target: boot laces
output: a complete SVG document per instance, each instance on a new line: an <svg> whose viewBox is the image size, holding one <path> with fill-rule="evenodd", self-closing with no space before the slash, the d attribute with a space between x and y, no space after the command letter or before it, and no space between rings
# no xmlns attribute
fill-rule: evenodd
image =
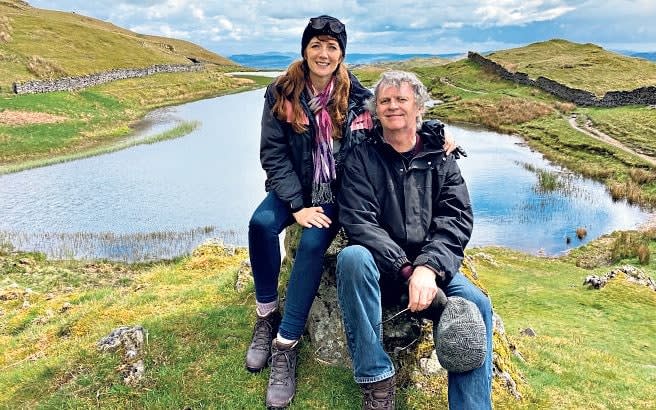
<svg viewBox="0 0 656 410"><path fill-rule="evenodd" d="M270 380L270 384L288 385L292 368L292 359L289 354L293 354L291 350L280 350L274 349L269 361L271 369Z"/></svg>
<svg viewBox="0 0 656 410"><path fill-rule="evenodd" d="M268 350L270 346L272 338L273 327L268 318L264 318L258 317L255 324L254 329L251 348L253 349L260 350Z"/></svg>

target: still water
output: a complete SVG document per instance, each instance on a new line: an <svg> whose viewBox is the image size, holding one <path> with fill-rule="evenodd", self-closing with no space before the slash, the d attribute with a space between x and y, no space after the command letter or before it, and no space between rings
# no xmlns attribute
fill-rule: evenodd
<svg viewBox="0 0 656 410"><path fill-rule="evenodd" d="M158 130L181 120L202 122L200 126L188 136L151 145L144 145L101 156L0 176L0 242L7 241L22 249L44 251L55 257L99 257L117 259L143 259L174 256L188 251L205 239L218 236L231 243L245 246L248 219L264 194L264 174L259 163L259 131L264 89L189 103L158 111L150 116ZM634 228L648 218L646 213L623 202L613 202L601 184L564 173L527 148L518 138L485 131L449 126L449 130L470 155L458 161L470 189L475 215L475 227L470 246L501 245L533 253L557 254L613 230ZM538 186L535 168L555 173L560 187L553 192L542 192ZM576 227L585 227L589 235L581 242L575 235ZM134 246L144 248L135 253Z"/></svg>

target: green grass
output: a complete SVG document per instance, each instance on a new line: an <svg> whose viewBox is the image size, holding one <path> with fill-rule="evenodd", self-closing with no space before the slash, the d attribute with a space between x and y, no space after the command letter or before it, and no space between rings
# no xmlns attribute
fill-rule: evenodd
<svg viewBox="0 0 656 410"><path fill-rule="evenodd" d="M518 349L525 357L525 363L518 362L532 389L533 404L528 403L527 408L653 408L656 404L656 382L654 343L656 339L656 326L651 315L656 305L656 291L619 280L600 290L590 290L582 286L583 279L592 272L574 266L562 260L542 259L502 249L484 249L492 255L498 266L481 263L477 265L481 279L493 296L495 309L503 318L506 329L516 340ZM519 336L519 331L528 327L534 329L538 335L534 338ZM648 273L654 277L654 263L646 267ZM594 273L603 274L609 268L595 268Z"/></svg>
<svg viewBox="0 0 656 410"><path fill-rule="evenodd" d="M490 53L487 57L503 66L510 71L527 73L530 77L534 79L540 76L546 77L571 87L589 91L599 96L603 96L607 91L624 90L631 90L656 84L656 64L646 60L623 56L619 54L607 51L600 47L592 44L580 44L562 40L552 40L532 44L522 47Z"/></svg>
<svg viewBox="0 0 656 410"><path fill-rule="evenodd" d="M237 268L246 255L242 250L234 257L202 253L177 263L130 269L133 280L129 285L109 277L93 284L66 280L64 272L84 268L69 262L68 268L57 262L33 267L30 274L16 270L3 278L40 289L50 286L37 280L42 271L58 270L60 279L74 288L57 291L47 300L40 292L31 298L32 306L28 311L19 308L22 301L1 302L7 324L1 330L0 368L5 370L0 377L0 407L10 405L55 408L89 407L98 404L106 408L182 408L186 407L261 408L268 376L266 372L253 375L243 369L243 354L250 340L253 317L253 301L252 288L242 295L233 289ZM348 370L319 365L312 359L311 347L305 345L302 351L299 375L299 391L295 408L354 408L352 402L358 391ZM147 377L142 384L134 388L124 386L116 369L120 362L119 355L96 352L95 343L113 328L126 323L139 323L148 330L148 343L145 354ZM45 315L48 309L57 313L46 324L37 324L34 319ZM69 300L74 306L66 313L59 313L58 306ZM334 385L326 387L325 380L332 380Z"/></svg>
<svg viewBox="0 0 656 410"><path fill-rule="evenodd" d="M17 283L19 291L31 287L30 306L24 309L22 299L0 298L0 309L4 312L0 332L0 407L61 408L262 408L268 373L251 374L243 369L243 355L250 340L254 300L252 285L241 293L233 289L238 269L247 254L241 249L232 257L215 247L198 248L193 256L174 262L141 265L49 261L37 254L0 253L0 295L5 295L11 283ZM656 394L655 352L656 326L650 316L656 306L656 291L619 281L595 292L580 285L587 274L606 272L608 266L587 270L575 266L573 260L540 258L498 248L470 249L475 258L478 275L492 296L495 309L504 321L506 331L524 358L524 362L515 359L529 387L522 403L506 398L495 401L496 408L652 408ZM312 347L306 341L302 344L298 377L298 393L291 408L358 409L361 395L349 370L325 365L314 360ZM100 353L95 346L98 340L120 325L142 325L149 332L144 354L146 377L140 384L131 387L124 385L117 369L121 364L120 353ZM430 394L411 387L399 391L400 409L422 409L430 402L445 406L445 391ZM519 336L520 329L532 327L539 335L534 338ZM653 277L656 267L653 262L643 267ZM481 250L492 258L476 258ZM62 311L64 302L72 304L68 310Z"/></svg>
<svg viewBox="0 0 656 410"><path fill-rule="evenodd" d="M634 106L632 107L619 107L610 109L592 108L580 108L578 111L591 120L594 127L610 135L621 142L639 152L652 156L656 156L656 110L642 106Z"/></svg>

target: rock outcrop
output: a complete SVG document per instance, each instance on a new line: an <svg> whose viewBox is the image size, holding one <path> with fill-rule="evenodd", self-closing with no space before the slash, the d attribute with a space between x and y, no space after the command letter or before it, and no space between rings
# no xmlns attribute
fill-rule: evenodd
<svg viewBox="0 0 656 410"><path fill-rule="evenodd" d="M596 289L600 289L607 285L608 282L619 277L624 277L629 282L648 287L656 292L656 282L643 271L640 269L630 265L626 265L614 269L602 276L590 275L586 277L583 284Z"/></svg>
<svg viewBox="0 0 656 410"><path fill-rule="evenodd" d="M435 354L431 321L411 319L390 321L383 324L384 343L386 351L390 352L397 365L399 383L406 385L414 385L421 389L433 389L436 377L442 381L446 376L446 372L440 365ZM350 367L351 364L345 338L337 296L335 270L337 253L346 245L346 238L340 233L330 246L324 261L324 272L319 289L311 310L307 325L307 330L317 360L324 363ZM511 360L512 354L520 356L506 334L500 317L495 314L494 321L493 362L495 381L495 389L503 389L505 393L519 400L526 385ZM288 267L293 260L300 233L299 227L293 226L287 229L285 240L286 259L285 263ZM467 256L461 270L470 280L487 294L478 279L473 258ZM384 309L383 318L389 318L406 306L392 306ZM490 264L489 257L484 261Z"/></svg>

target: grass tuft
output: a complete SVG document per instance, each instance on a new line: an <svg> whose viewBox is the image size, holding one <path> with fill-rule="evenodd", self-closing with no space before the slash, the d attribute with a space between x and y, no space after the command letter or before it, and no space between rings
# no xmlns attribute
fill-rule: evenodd
<svg viewBox="0 0 656 410"><path fill-rule="evenodd" d="M144 144L152 144L166 140L182 137L190 133L201 124L199 121L187 121L181 123L173 128L164 132L140 139L125 141L109 146L104 146L84 151L42 159L23 162L19 164L0 166L0 175L7 173L17 172L22 170L62 163L118 151L121 150Z"/></svg>

